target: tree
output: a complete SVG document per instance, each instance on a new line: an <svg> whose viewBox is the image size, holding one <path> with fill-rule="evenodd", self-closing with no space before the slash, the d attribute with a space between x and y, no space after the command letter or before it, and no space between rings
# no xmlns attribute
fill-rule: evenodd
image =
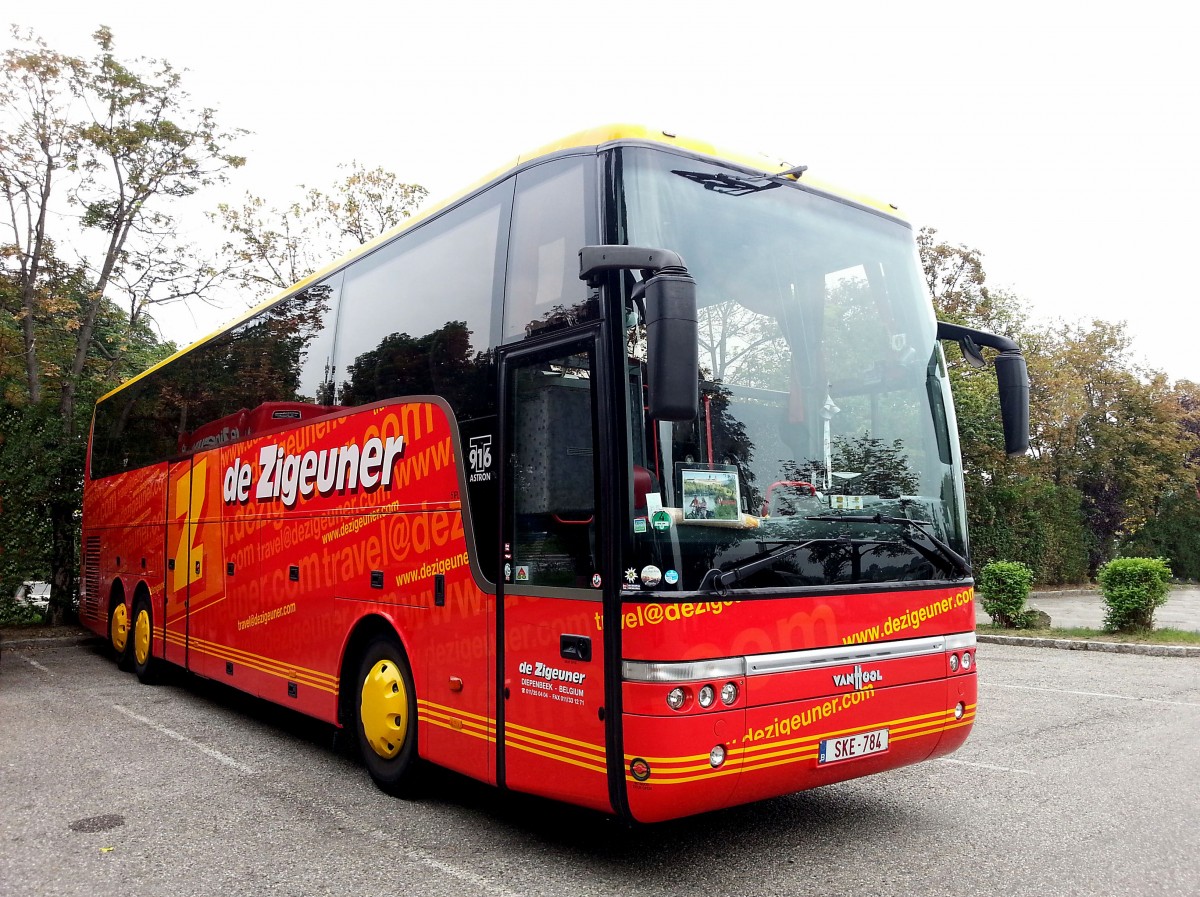
<svg viewBox="0 0 1200 897"><path fill-rule="evenodd" d="M420 185L401 182L398 176L379 167L367 169L355 161L344 167L348 174L334 183L329 192L304 188L303 198L282 208L270 206L266 199L247 193L240 207L222 203L212 216L230 236L222 248L235 280L257 298L285 289L339 256L378 237L411 216L429 193Z"/></svg>
<svg viewBox="0 0 1200 897"><path fill-rule="evenodd" d="M937 229L924 227L917 233L917 245L927 284L940 320L1007 334L1014 333L1021 329L1027 319L1019 299L1004 291L994 290L987 286L982 251L961 244L954 246L936 240Z"/></svg>
<svg viewBox="0 0 1200 897"><path fill-rule="evenodd" d="M1178 381L1171 390L1170 403L1176 412L1180 439L1184 447L1183 463L1175 479L1166 483L1144 525L1125 539L1120 552L1126 556L1172 558L1172 569L1177 577L1200 580L1200 385L1187 381Z"/></svg>
<svg viewBox="0 0 1200 897"><path fill-rule="evenodd" d="M1193 501L1200 472L1200 397L1191 383L1172 388L1162 373L1141 368L1132 361L1131 338L1122 323L1100 322L1031 326L1018 298L989 289L980 251L936 242L936 231L923 229L917 241L939 318L1003 333L1020 342L1029 365L1031 450L1028 458L1008 459L1004 454L994 376L966 365L956 347L946 351L963 452L973 556L977 566L990 560L1019 560L1031 566L1039 582L1077 581L1091 574L1120 550L1151 556L1170 555L1177 571L1200 568L1193 538L1200 502Z"/></svg>
<svg viewBox="0 0 1200 897"><path fill-rule="evenodd" d="M1185 469L1190 440L1180 425L1180 406L1163 374L1138 368L1131 360L1131 339L1124 325L1095 320L1089 325L1069 325L1044 340L1052 350L1058 391L1068 394L1069 402L1054 398L1055 415L1042 415L1042 435L1057 482L1069 480L1082 492L1084 519L1094 539L1090 561L1091 572L1113 557L1121 540L1131 537L1156 515L1161 499L1189 477Z"/></svg>
<svg viewBox="0 0 1200 897"><path fill-rule="evenodd" d="M12 32L16 45L4 53L0 91L0 188L7 208L0 239L0 293L4 315L0 337L7 345L19 336L22 382L16 383L11 368L3 368L5 412L10 429L4 449L12 459L15 442L37 459L57 495L74 497L44 506L49 525L49 566L55 588L51 609L59 615L74 593L77 532L77 487L81 481L84 451L82 435L92 400L144 362L166 351L147 330L149 312L156 303L204 295L213 278L213 268L176 240L172 203L224 178L227 171L244 161L223 148L243 132L219 130L212 108L192 109L178 73L164 60L118 60L111 31L103 26L94 33L98 53L90 60L57 53L31 33ZM6 516L17 504L23 478L19 467L0 471ZM20 554L6 539L8 555Z"/></svg>

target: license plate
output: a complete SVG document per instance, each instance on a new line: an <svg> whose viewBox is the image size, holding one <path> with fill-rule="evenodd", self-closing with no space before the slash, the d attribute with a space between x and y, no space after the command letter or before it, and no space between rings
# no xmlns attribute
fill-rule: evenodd
<svg viewBox="0 0 1200 897"><path fill-rule="evenodd" d="M823 764L858 758L887 751L889 741L889 730L885 728L834 739L820 741L818 763Z"/></svg>

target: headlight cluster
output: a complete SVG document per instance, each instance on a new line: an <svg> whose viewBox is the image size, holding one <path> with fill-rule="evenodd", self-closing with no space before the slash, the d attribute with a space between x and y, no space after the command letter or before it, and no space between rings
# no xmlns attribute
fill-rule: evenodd
<svg viewBox="0 0 1200 897"><path fill-rule="evenodd" d="M737 701L739 694L739 688L736 682L729 681L718 687L712 684L705 684L693 693L692 686L676 686L669 691L666 698L667 705L673 710L678 711L684 710L691 706L693 699L701 709L707 709L714 706L719 696L720 702L726 706L731 706Z"/></svg>
<svg viewBox="0 0 1200 897"><path fill-rule="evenodd" d="M974 665L974 657L970 651L963 651L960 659L960 655L956 653L950 655L949 662L949 668L951 673L957 673L960 669L964 672L970 671Z"/></svg>

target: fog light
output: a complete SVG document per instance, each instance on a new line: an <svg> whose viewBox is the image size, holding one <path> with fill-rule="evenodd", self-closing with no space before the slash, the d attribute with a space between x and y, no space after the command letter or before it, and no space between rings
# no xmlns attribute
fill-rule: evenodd
<svg viewBox="0 0 1200 897"><path fill-rule="evenodd" d="M957 672L959 665L959 659L957 654L951 654L949 661L949 667L951 672Z"/></svg>
<svg viewBox="0 0 1200 897"><path fill-rule="evenodd" d="M712 748L709 755L710 765L714 768L719 768L724 762L726 758L726 748L722 745L717 745Z"/></svg>
<svg viewBox="0 0 1200 897"><path fill-rule="evenodd" d="M965 711L965 707L963 703L959 702L956 706L954 712L956 720L961 720L963 716Z"/></svg>
<svg viewBox="0 0 1200 897"><path fill-rule="evenodd" d="M698 701L701 707L706 708L711 707L715 700L715 691L711 685L705 685L699 690L698 697Z"/></svg>
<svg viewBox="0 0 1200 897"><path fill-rule="evenodd" d="M726 705L732 705L736 700L738 696L738 688L736 683L732 682L728 682L722 687L721 694L721 700Z"/></svg>
<svg viewBox="0 0 1200 897"><path fill-rule="evenodd" d="M666 699L669 707L674 710L680 710L685 703L686 693L682 687L676 687L669 692Z"/></svg>
<svg viewBox="0 0 1200 897"><path fill-rule="evenodd" d="M964 652L962 659L962 667L965 671L971 669L973 661L971 653Z"/></svg>

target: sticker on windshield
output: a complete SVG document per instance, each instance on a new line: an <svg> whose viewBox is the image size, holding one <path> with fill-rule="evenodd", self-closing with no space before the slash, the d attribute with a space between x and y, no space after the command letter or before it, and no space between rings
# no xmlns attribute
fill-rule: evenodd
<svg viewBox="0 0 1200 897"><path fill-rule="evenodd" d="M863 496L846 495L829 495L830 508L840 510L863 510Z"/></svg>

